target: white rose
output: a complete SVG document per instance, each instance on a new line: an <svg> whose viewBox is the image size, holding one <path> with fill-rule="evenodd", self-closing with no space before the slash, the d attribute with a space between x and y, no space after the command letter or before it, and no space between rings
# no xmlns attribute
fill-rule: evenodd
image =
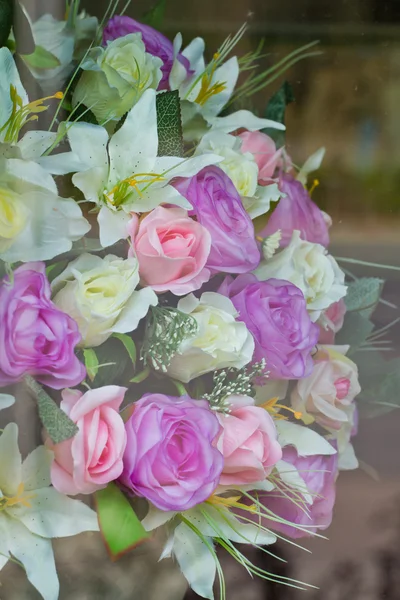
<svg viewBox="0 0 400 600"><path fill-rule="evenodd" d="M73 98L73 106L82 103L92 110L99 122L112 118L119 119L124 115L135 105L146 90L151 88L156 90L162 76L161 70L162 60L147 53L140 33L134 33L117 39L109 43L106 48L96 48L91 51L88 58L82 65L84 71L76 87Z"/></svg>
<svg viewBox="0 0 400 600"><path fill-rule="evenodd" d="M217 165L230 177L241 197L251 197L255 196L258 186L258 167L253 155L249 152L243 153L241 151L242 142L240 138L228 134L217 132L210 132L203 137L196 151L197 154L203 154L208 153L220 155L224 160Z"/></svg>
<svg viewBox="0 0 400 600"><path fill-rule="evenodd" d="M158 302L157 296L150 288L136 289L139 283L138 261L135 257L123 259L113 255L107 255L104 259L90 254L84 254L69 264L63 273L53 281L52 286L55 304L62 310L71 316L77 323L82 337L81 346L86 347L98 346L108 339L113 333L127 333L136 329L140 320L146 316L150 306L155 306Z"/></svg>
<svg viewBox="0 0 400 600"><path fill-rule="evenodd" d="M191 315L198 323L198 333L193 337L182 342L178 352L173 358L167 371L170 376L186 383L197 377L209 372L228 367L241 368L251 361L254 350L254 341L245 324L236 320L237 312L232 302L227 298L218 293L206 292L198 300L192 293L178 302L178 310Z"/></svg>
<svg viewBox="0 0 400 600"><path fill-rule="evenodd" d="M316 321L323 311L346 295L345 276L335 260L322 245L305 241L300 238L300 232L296 230L293 234L290 244L283 250L273 256L270 260L262 262L254 272L258 279L263 281L271 278L275 278L289 281L301 289L306 299L308 311L312 320Z"/></svg>

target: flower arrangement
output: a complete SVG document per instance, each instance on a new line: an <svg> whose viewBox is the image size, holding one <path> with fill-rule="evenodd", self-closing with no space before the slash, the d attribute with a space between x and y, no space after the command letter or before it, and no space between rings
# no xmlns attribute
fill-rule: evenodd
<svg viewBox="0 0 400 600"><path fill-rule="evenodd" d="M251 574L301 588L307 585L258 568L243 555L235 543L269 547L279 540L315 535L330 525L335 499L335 483L341 470L359 466L352 444L361 404L375 406L379 394L362 394L354 351L378 349L382 331L374 332L370 317L381 296L383 280L348 278L328 249L331 220L313 201L307 175L318 168L325 153L321 149L299 170L285 149L283 120L292 91L286 82L270 100L264 116L232 107L267 85L295 61L315 53L311 43L256 77L253 70L261 49L239 58L233 53L246 28L224 42L208 63L204 59L205 42L199 37L183 48L179 32L172 42L153 27L160 8L154 8L143 23L108 10L102 23L79 12L78 3L71 0L62 23L46 15L31 25L33 47L27 53L7 30L0 51L0 256L3 270L0 286L0 408L10 409L22 384L36 400L43 429L43 442L22 462L16 424L9 419L0 437L0 568L10 560L17 561L45 600L57 600L59 587L50 539L99 530L111 556L117 558L160 529L166 541L161 558L174 557L191 587L203 598L212 599L216 575L224 598L224 580L215 548L220 545ZM23 64L50 96L32 101L24 88L17 66ZM55 100L59 103L49 129L31 128ZM70 197L60 196L61 183L69 186ZM52 87L67 84L65 93Z"/></svg>

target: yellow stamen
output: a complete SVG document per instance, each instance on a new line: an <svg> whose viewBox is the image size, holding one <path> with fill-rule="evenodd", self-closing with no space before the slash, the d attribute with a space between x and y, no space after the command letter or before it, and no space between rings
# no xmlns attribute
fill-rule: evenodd
<svg viewBox="0 0 400 600"><path fill-rule="evenodd" d="M310 189L309 190L309 195L311 196L314 191L320 184L319 180L318 179L314 179L313 183Z"/></svg>
<svg viewBox="0 0 400 600"><path fill-rule="evenodd" d="M29 501L36 497L36 494L26 494L23 481L18 486L16 495L12 497L3 496L0 500L0 511L11 507L20 504L27 508L31 508L32 506Z"/></svg>
<svg viewBox="0 0 400 600"><path fill-rule="evenodd" d="M130 192L131 194L131 188L135 190L142 199L143 197L143 190L139 188L139 185L152 184L156 182L160 182L166 180L163 175L155 173L138 173L128 177L117 184L108 192L104 192L105 201L115 207L119 207Z"/></svg>
<svg viewBox="0 0 400 600"><path fill-rule="evenodd" d="M200 105L204 105L211 97L220 93L226 89L226 82L215 82L213 85L212 82L217 66L217 60L220 54L216 53L213 58L214 58L213 63L210 70L210 73L205 72L201 79L201 87L195 102Z"/></svg>
<svg viewBox="0 0 400 600"><path fill-rule="evenodd" d="M228 498L216 495L211 495L206 502L212 505L217 506L222 506L228 508L234 508L244 510L250 512L256 512L256 505L245 505L239 501L242 496L233 496Z"/></svg>
<svg viewBox="0 0 400 600"><path fill-rule="evenodd" d="M302 417L302 413L284 405L278 404L279 398L275 397L260 405L263 408L277 420L285 420L289 417L279 414L279 410L285 410L293 414L293 415L296 420L300 420Z"/></svg>

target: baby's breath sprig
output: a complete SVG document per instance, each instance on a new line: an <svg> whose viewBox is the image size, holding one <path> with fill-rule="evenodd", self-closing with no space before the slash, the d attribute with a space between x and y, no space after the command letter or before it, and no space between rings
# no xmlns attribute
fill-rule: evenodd
<svg viewBox="0 0 400 600"><path fill-rule="evenodd" d="M141 351L141 358L146 366L150 366L156 370L160 370L165 373L173 357L177 352L182 342L186 339L194 336L198 330L198 326L197 322L193 317L182 312L175 308L170 308L157 306L151 308L147 317L144 341Z"/></svg>
<svg viewBox="0 0 400 600"><path fill-rule="evenodd" d="M212 410L228 414L231 412L231 406L228 397L232 395L239 395L254 396L254 379L257 377L268 377L269 373L266 370L266 362L263 358L261 361L253 364L250 368L246 367L239 369L230 368L215 372L213 377L214 387L211 393L203 395L203 399L208 401Z"/></svg>

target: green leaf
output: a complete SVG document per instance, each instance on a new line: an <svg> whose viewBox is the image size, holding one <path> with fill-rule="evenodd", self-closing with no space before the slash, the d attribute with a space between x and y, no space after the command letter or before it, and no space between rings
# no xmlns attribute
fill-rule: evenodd
<svg viewBox="0 0 400 600"><path fill-rule="evenodd" d="M373 330L375 325L364 315L358 312L351 313L347 312L345 316L343 328L338 333L336 337L335 343L339 345L350 345L349 355L354 354L357 350L366 340Z"/></svg>
<svg viewBox="0 0 400 600"><path fill-rule="evenodd" d="M25 54L29 55L35 52L35 42L34 40L30 22L24 7L18 0L14 1L14 25L13 30L16 42L17 53L20 55Z"/></svg>
<svg viewBox="0 0 400 600"><path fill-rule="evenodd" d="M285 124L285 114L287 105L295 101L292 87L286 80L281 87L271 98L267 106L265 113L265 118L270 119ZM267 128L263 131L268 134L276 143L279 148L285 144L285 132Z"/></svg>
<svg viewBox="0 0 400 600"><path fill-rule="evenodd" d="M141 20L144 23L156 29L160 28L162 24L165 12L166 4L166 0L158 0L156 4L146 13L143 16Z"/></svg>
<svg viewBox="0 0 400 600"><path fill-rule="evenodd" d="M34 52L30 54L25 54L21 56L27 64L31 67L41 69L52 69L60 66L60 62L58 58L53 54L41 46L36 46Z"/></svg>
<svg viewBox="0 0 400 600"><path fill-rule="evenodd" d="M113 337L121 341L125 348L132 362L134 369L135 367L137 355L136 347L135 343L131 337L126 334L119 333L115 333L114 332Z"/></svg>
<svg viewBox="0 0 400 600"><path fill-rule="evenodd" d="M362 312L363 316L370 317L377 305L381 295L384 283L383 279L371 277L372 278L361 278L349 284L345 301L348 312Z"/></svg>
<svg viewBox="0 0 400 600"><path fill-rule="evenodd" d="M0 47L5 46L7 43L8 38L10 34L13 22L13 0L0 0Z"/></svg>
<svg viewBox="0 0 400 600"><path fill-rule="evenodd" d="M131 383L135 383L137 384L143 382L150 374L150 369L151 368L147 367L142 371L140 372L134 377L130 380Z"/></svg>
<svg viewBox="0 0 400 600"><path fill-rule="evenodd" d="M115 484L111 483L106 488L95 493L95 499L100 530L111 558L115 561L124 554L148 538L149 536L134 511L131 505L120 489Z"/></svg>
<svg viewBox="0 0 400 600"><path fill-rule="evenodd" d="M369 418L374 417L388 413L397 408L400 408L400 359L387 360L383 358L379 351L357 354L357 361L359 372L359 379L362 391L357 397L357 404L362 415Z"/></svg>
<svg viewBox="0 0 400 600"><path fill-rule="evenodd" d="M85 365L86 367L88 377L92 381L94 380L98 372L99 364L98 358L95 351L90 348L86 348L83 352Z"/></svg>
<svg viewBox="0 0 400 600"><path fill-rule="evenodd" d="M95 380L95 387L101 387L116 382L120 385L123 378L124 372L127 368L129 364L129 357L122 347L121 342L113 337L112 337L96 348L96 352L99 363L101 366L98 370ZM115 363L111 365L107 363Z"/></svg>
<svg viewBox="0 0 400 600"><path fill-rule="evenodd" d="M158 135L159 141L158 156L183 156L183 139L180 100L178 91L171 92L165 92L158 94L156 98L157 116Z"/></svg>
<svg viewBox="0 0 400 600"><path fill-rule="evenodd" d="M28 376L24 378L28 386L35 396L37 401L38 406L39 416L43 425L47 431L52 441L56 444L58 444L75 436L78 431L78 427L57 405L54 401L32 377Z"/></svg>
<svg viewBox="0 0 400 600"><path fill-rule="evenodd" d="M89 109L83 104L79 104L74 111L73 117L73 121L80 121L85 122L96 125L99 125L98 121L93 112Z"/></svg>

